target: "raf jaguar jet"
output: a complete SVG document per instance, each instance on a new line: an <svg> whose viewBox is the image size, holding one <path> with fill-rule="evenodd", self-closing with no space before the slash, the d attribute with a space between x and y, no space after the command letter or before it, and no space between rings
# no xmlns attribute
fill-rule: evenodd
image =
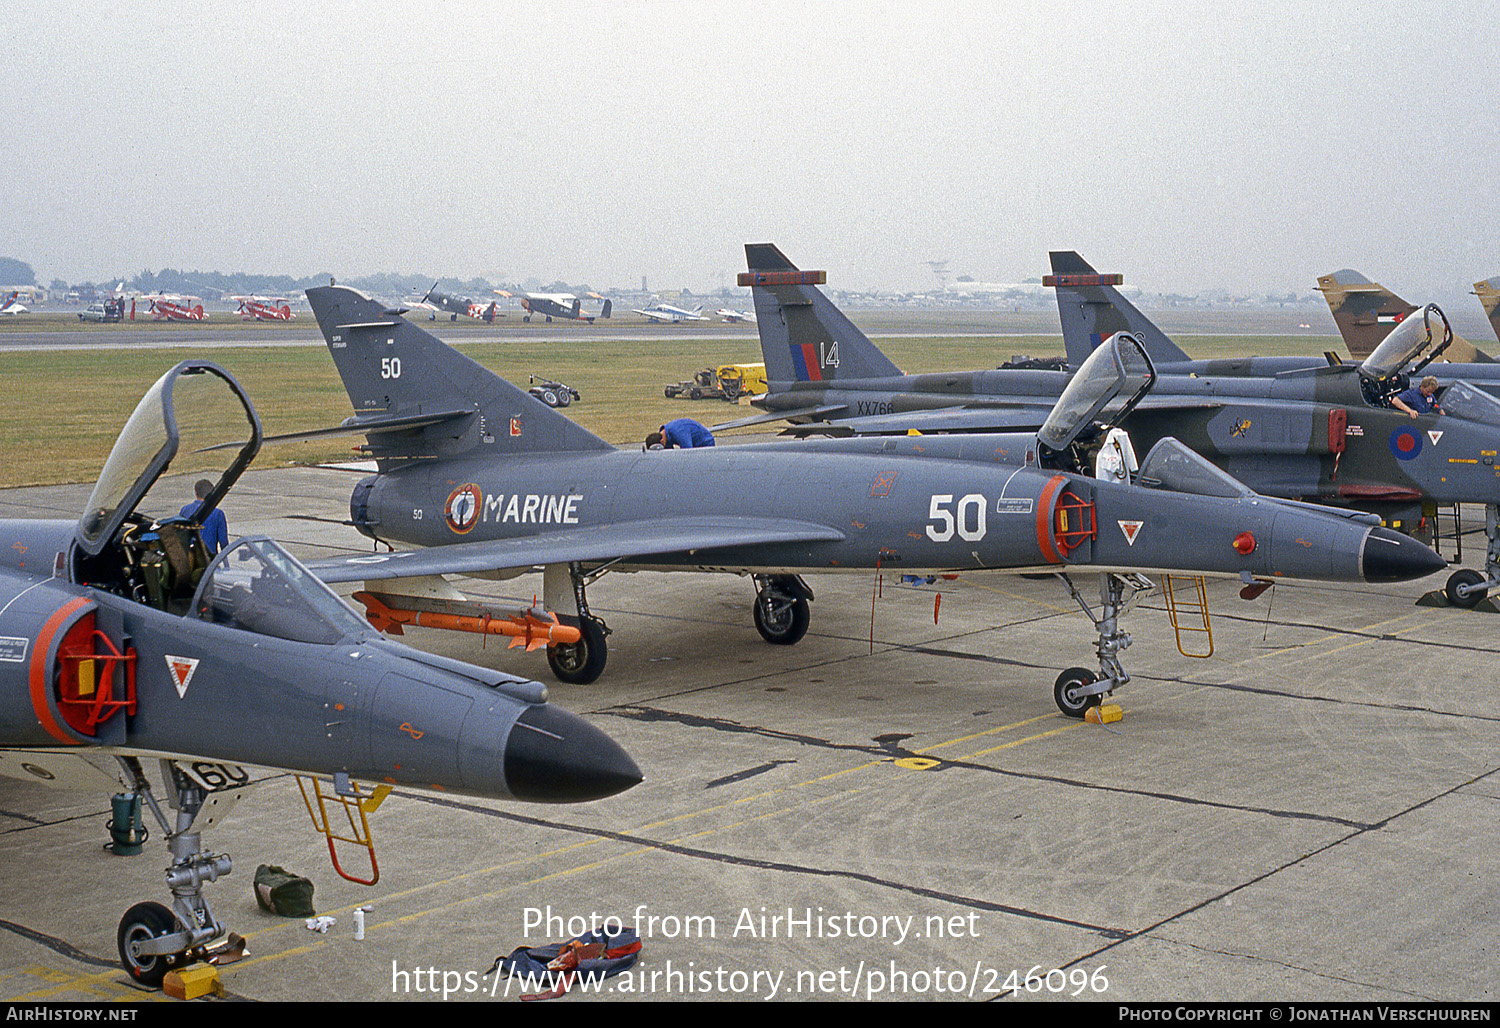
<svg viewBox="0 0 1500 1028"><path fill-rule="evenodd" d="M1485 507L1487 546L1484 572L1463 568L1452 573L1444 590L1450 603L1473 608L1500 584L1500 474L1495 467L1500 441L1500 366L1454 336L1441 310L1432 304L1403 315L1358 366L1293 356L1192 360L1115 289L1119 275L1099 275L1075 253L1052 253L1053 276L1069 360L1079 360L1112 332L1127 330L1139 338L1171 389L1188 396L1211 397L1217 406L1204 414L1159 412L1156 432L1171 431L1261 492L1345 505L1378 513L1390 524L1412 525L1446 507L1471 502ZM1394 407L1392 398L1427 375L1437 378L1440 414L1411 415ZM1459 346L1465 358L1477 353L1484 361L1444 362Z"/></svg>
<svg viewBox="0 0 1500 1028"><path fill-rule="evenodd" d="M385 639L289 553L267 537L243 537L211 557L200 527L257 453L263 436L254 410L234 379L209 362L188 361L169 370L146 394L121 434L87 503L77 521L0 519L0 773L42 784L127 793L138 814L144 800L169 847L172 907L150 901L130 907L118 926L118 953L130 977L151 987L188 961L226 956L234 943L203 897L202 886L232 871L230 856L204 852L200 838L268 770L334 780L332 796L310 781L321 807L348 799L363 823L391 786L533 802L572 802L610 796L641 781L640 771L619 746L588 722L548 704L542 684L420 652ZM188 518L177 515L184 480L163 481L169 467L207 477L213 487ZM162 813L142 763L157 763L175 818ZM144 843L143 833L116 823L116 842ZM370 878L339 873L367 885L379 877L370 845ZM12 843L7 860L23 860L25 846Z"/></svg>
<svg viewBox="0 0 1500 1028"><path fill-rule="evenodd" d="M875 570L978 572L1006 570L1097 571L1107 576L1098 628L1100 671L1063 676L1053 687L1059 708L1074 717L1128 679L1115 656L1125 644L1116 624L1142 569L1373 581L1419 578L1442 565L1431 550L1366 520L1259 497L1169 439L1154 449L1131 484L1102 480L1085 473L1096 417L1137 404L1155 376L1138 344L1124 336L1098 352L1041 432L982 442L984 453L938 458L896 446L859 453L826 452L813 443L623 452L355 289L321 286L307 296L356 412L337 431L364 433L379 472L357 483L351 499L351 523L376 541L417 547L316 563L312 570L327 582L365 582L361 598L374 625L391 628L462 616L486 625L497 613L470 603L438 576L509 574L542 567L545 608L579 630L580 639L547 647L552 670L565 682L592 682L606 666L606 628L588 607L584 586L604 570L729 571L754 578L754 626L769 643L796 644L808 630L812 592L800 573Z"/></svg>

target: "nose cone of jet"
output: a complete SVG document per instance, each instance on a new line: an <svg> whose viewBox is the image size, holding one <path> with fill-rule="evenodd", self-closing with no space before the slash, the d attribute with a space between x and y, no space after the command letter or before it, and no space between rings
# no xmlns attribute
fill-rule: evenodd
<svg viewBox="0 0 1500 1028"><path fill-rule="evenodd" d="M1444 569L1447 563L1433 549L1413 538L1384 528L1374 528L1366 539L1362 560L1362 574L1365 581L1373 583L1401 582L1421 578Z"/></svg>
<svg viewBox="0 0 1500 1028"><path fill-rule="evenodd" d="M579 717L550 704L529 705L521 715L509 735L504 760L505 777L509 791L516 799L534 802L570 803L606 798L642 782L644 776L633 760L614 740Z"/></svg>

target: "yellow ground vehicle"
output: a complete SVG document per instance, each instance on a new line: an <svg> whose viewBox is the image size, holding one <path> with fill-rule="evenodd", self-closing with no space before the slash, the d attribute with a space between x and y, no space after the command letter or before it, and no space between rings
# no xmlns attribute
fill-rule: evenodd
<svg viewBox="0 0 1500 1028"><path fill-rule="evenodd" d="M741 395L759 395L767 392L767 387L764 363L722 364L716 371L727 398L733 399ZM738 387L730 397L732 384Z"/></svg>
<svg viewBox="0 0 1500 1028"><path fill-rule="evenodd" d="M664 392L667 398L681 397L690 399L717 398L733 402L743 395L756 395L767 392L764 363L748 364L727 364L714 368L705 368L696 373L690 381L667 385Z"/></svg>

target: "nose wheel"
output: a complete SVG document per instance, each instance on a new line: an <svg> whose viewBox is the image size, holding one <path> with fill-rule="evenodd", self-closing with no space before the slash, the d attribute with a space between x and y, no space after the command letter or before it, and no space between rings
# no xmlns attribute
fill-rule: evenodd
<svg viewBox="0 0 1500 1028"><path fill-rule="evenodd" d="M1080 719L1084 718L1089 707L1101 704L1101 694L1086 691L1087 687L1098 681L1098 675L1086 668L1074 667L1066 670L1059 675L1054 686L1054 699L1060 711L1070 717Z"/></svg>
<svg viewBox="0 0 1500 1028"><path fill-rule="evenodd" d="M1453 573L1446 582L1444 590L1445 596L1452 605L1463 608L1471 609L1488 596L1488 590L1496 584L1477 571L1470 569L1462 569Z"/></svg>
<svg viewBox="0 0 1500 1028"><path fill-rule="evenodd" d="M1487 504L1485 508L1487 545L1485 573L1470 569L1461 569L1453 573L1446 582L1444 592L1450 603L1461 608L1472 609L1488 596L1490 591L1500 585L1500 505Z"/></svg>
<svg viewBox="0 0 1500 1028"><path fill-rule="evenodd" d="M122 965L131 978L143 985L153 988L159 987L168 972L187 963L185 951L156 954L157 940L178 934L182 931L176 917L170 909L157 902L142 902L129 909L120 922L117 933L118 951Z"/></svg>

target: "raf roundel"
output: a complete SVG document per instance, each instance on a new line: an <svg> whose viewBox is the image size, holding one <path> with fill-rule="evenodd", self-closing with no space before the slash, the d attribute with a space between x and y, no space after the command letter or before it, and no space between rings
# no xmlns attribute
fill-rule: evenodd
<svg viewBox="0 0 1500 1028"><path fill-rule="evenodd" d="M451 492L445 503L444 512L446 523L452 531L458 534L467 534L478 522L483 500L482 492L478 484L468 483L458 487Z"/></svg>
<svg viewBox="0 0 1500 1028"><path fill-rule="evenodd" d="M1423 446L1420 434L1408 427L1399 427L1390 434L1389 444L1392 452L1399 460L1411 460L1420 455Z"/></svg>

